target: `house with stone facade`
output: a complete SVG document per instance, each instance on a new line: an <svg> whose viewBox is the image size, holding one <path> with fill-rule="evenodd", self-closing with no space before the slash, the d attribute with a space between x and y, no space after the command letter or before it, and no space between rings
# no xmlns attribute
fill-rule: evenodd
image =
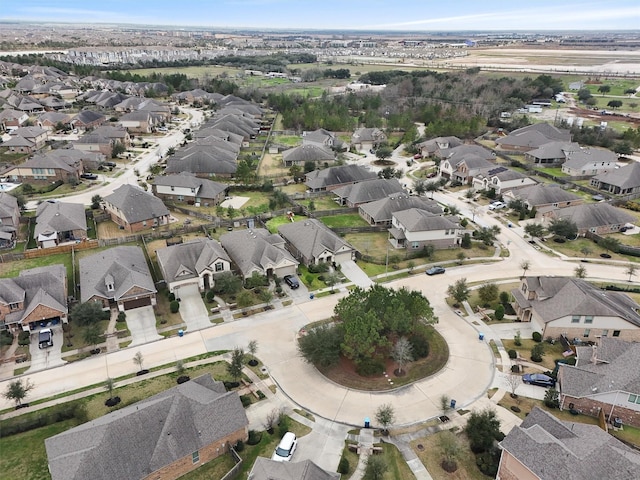
<svg viewBox="0 0 640 480"><path fill-rule="evenodd" d="M461 145L442 151L445 156L439 166L439 172L443 177L465 184L471 184L473 177L483 171L496 167L494 160L496 155L487 149L478 145Z"/></svg>
<svg viewBox="0 0 640 480"><path fill-rule="evenodd" d="M383 131L377 128L359 128L352 134L350 145L358 151L367 152L372 149L376 149L381 144L387 140L387 138Z"/></svg>
<svg viewBox="0 0 640 480"><path fill-rule="evenodd" d="M67 291L67 271L64 265L52 265L45 267L39 267L21 271L17 277L9 278L0 278L0 327L15 332L23 331L34 332L51 324L68 323Z"/></svg>
<svg viewBox="0 0 640 480"><path fill-rule="evenodd" d="M519 172L503 166L494 166L489 169L481 171L474 176L472 180L472 187L477 190L484 190L486 191L493 190L498 196L511 190L515 190L536 184L537 182L532 178Z"/></svg>
<svg viewBox="0 0 640 480"><path fill-rule="evenodd" d="M248 419L237 392L227 392L222 382L213 380L210 375L203 375L99 418L73 428L45 440L49 469L52 480L111 480L116 479L139 480L174 480L218 457L228 453L233 445L248 438Z"/></svg>
<svg viewBox="0 0 640 480"><path fill-rule="evenodd" d="M392 217L392 225L389 229L389 240L394 248L415 251L431 245L438 249L451 248L459 246L465 229L459 223L459 218L455 216L442 216L417 208L411 208L407 210L393 212Z"/></svg>
<svg viewBox="0 0 640 480"><path fill-rule="evenodd" d="M529 276L522 279L520 287L510 291L514 300L513 305L519 321L530 322L533 330L541 333L544 338L550 337L557 340L561 335L571 339L578 339L582 341L592 341L599 337L609 336L632 341L640 341L640 306L628 296L621 292L602 290L581 279L568 277Z"/></svg>
<svg viewBox="0 0 640 480"><path fill-rule="evenodd" d="M109 214L112 220L129 232L132 233L150 228L168 224L170 216L169 210L160 199L136 186L125 184L117 188L114 192L103 199L105 211Z"/></svg>
<svg viewBox="0 0 640 480"><path fill-rule="evenodd" d="M332 230L317 219L310 219L302 221L284 224L278 227L278 232L287 242L288 249L297 260L306 265L324 263L339 263L353 259L356 251L354 247L344 240Z"/></svg>

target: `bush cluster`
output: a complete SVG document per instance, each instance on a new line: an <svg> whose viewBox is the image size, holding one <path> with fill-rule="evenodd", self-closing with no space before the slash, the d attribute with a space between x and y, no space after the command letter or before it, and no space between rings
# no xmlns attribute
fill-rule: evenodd
<svg viewBox="0 0 640 480"><path fill-rule="evenodd" d="M80 424L88 420L86 406L81 402L68 402L51 407L43 411L38 411L1 421L0 424L0 438L28 431L48 425L71 419L76 419Z"/></svg>

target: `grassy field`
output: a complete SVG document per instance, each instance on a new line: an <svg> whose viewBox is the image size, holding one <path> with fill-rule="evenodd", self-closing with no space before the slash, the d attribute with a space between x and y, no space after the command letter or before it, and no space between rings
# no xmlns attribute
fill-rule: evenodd
<svg viewBox="0 0 640 480"><path fill-rule="evenodd" d="M605 85L610 87L610 91L605 95L618 96L629 96L624 93L626 89L636 89L639 85L639 80L619 78L607 78L599 80L602 82L601 83L595 84L585 84L583 87L588 89L594 97L599 97L603 95L598 92L598 88Z"/></svg>
<svg viewBox="0 0 640 480"><path fill-rule="evenodd" d="M318 219L327 226L331 228L340 227L349 227L368 226L368 223L363 219L356 213L351 214L343 214L321 217Z"/></svg>

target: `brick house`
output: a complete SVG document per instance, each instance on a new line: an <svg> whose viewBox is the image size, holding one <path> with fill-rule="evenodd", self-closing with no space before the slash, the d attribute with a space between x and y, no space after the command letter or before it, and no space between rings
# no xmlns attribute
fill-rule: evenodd
<svg viewBox="0 0 640 480"><path fill-rule="evenodd" d="M409 195L405 192L395 195L390 195L382 199L376 201L365 203L359 206L358 212L361 217L371 225L376 225L391 226L393 212L406 210L413 208L425 210L437 215L442 215L443 211L442 207L434 200L416 196Z"/></svg>
<svg viewBox="0 0 640 480"><path fill-rule="evenodd" d="M67 271L63 265L46 266L21 271L17 277L11 278L0 278L0 327L16 332L21 330L26 331L36 331L51 323L56 324L60 322L67 323L68 319L67 296Z"/></svg>
<svg viewBox="0 0 640 480"><path fill-rule="evenodd" d="M392 225L389 229L389 242L397 249L417 250L430 245L439 249L456 247L460 245L465 228L460 226L458 216L443 216L434 214L429 211L416 208L411 208L406 210L394 212L392 216Z"/></svg>
<svg viewBox="0 0 640 480"><path fill-rule="evenodd" d="M253 466L248 476L249 480L289 480L293 479L298 480L340 480L341 474L334 472L330 472L321 468L312 461L307 459L299 462L281 462L262 457L257 457Z"/></svg>
<svg viewBox="0 0 640 480"><path fill-rule="evenodd" d="M315 170L305 174L305 184L311 192L331 191L339 187L364 181L378 178L376 173L370 171L363 167L356 165L343 165L320 170Z"/></svg>
<svg viewBox="0 0 640 480"><path fill-rule="evenodd" d="M560 129L548 123L539 123L530 125L514 130L505 137L500 138L496 140L496 144L505 150L525 152L536 149L547 143L554 141L571 142L571 134L569 130L565 129Z"/></svg>
<svg viewBox="0 0 640 480"><path fill-rule="evenodd" d="M50 202L46 201L38 205L36 213L36 223L34 231L34 236L37 242L39 248L45 248L57 246L61 243L85 240L87 237L87 225L84 205L80 204L60 202Z"/></svg>
<svg viewBox="0 0 640 480"><path fill-rule="evenodd" d="M287 242L288 249L296 259L305 265L347 261L353 259L356 251L351 245L317 219L309 219L304 221L284 224L278 227L278 232Z"/></svg>
<svg viewBox="0 0 640 480"><path fill-rule="evenodd" d="M22 127L11 131L9 140L3 143L3 146L8 147L10 152L15 153L32 153L44 147L48 138L48 131L39 127Z"/></svg>
<svg viewBox="0 0 640 480"><path fill-rule="evenodd" d="M179 203L184 203L207 206L214 206L223 202L228 191L229 185L206 179L200 178L189 172L182 172L178 174L161 175L155 178L152 187L154 195L163 200L173 201Z"/></svg>
<svg viewBox="0 0 640 480"><path fill-rule="evenodd" d="M516 199L522 200L528 209L536 209L536 216L544 218L551 215L551 211L581 204L584 202L584 198L565 190L558 185L540 184L536 184L515 190L511 190L504 194L505 201L509 202Z"/></svg>
<svg viewBox="0 0 640 480"><path fill-rule="evenodd" d="M550 212L550 217L570 220L577 226L579 235L585 235L587 231L601 235L612 233L619 232L622 227L628 224L632 224L637 221L636 217L628 213L624 210L613 206L607 203L595 203L591 204L584 204L560 209L556 209Z"/></svg>
<svg viewBox="0 0 640 480"><path fill-rule="evenodd" d="M168 209L160 199L134 185L124 184L116 189L113 193L104 198L105 211L110 215L113 221L131 233L162 225L168 224L170 215Z"/></svg>
<svg viewBox="0 0 640 480"><path fill-rule="evenodd" d="M229 451L239 440L246 441L248 436L248 419L236 392L227 392L222 382L214 381L210 375L204 375L136 403L46 439L45 444L52 480L78 480L90 478L94 480L112 480L117 478L131 480L174 480Z"/></svg>
<svg viewBox="0 0 640 480"><path fill-rule="evenodd" d="M538 331L545 337L557 338L563 335L570 339L576 338L585 341L594 340L599 337L612 336L631 341L640 341L640 306L628 296L620 292L602 290L581 279L564 277L529 276L522 279L520 288L510 291L515 300L513 304L519 321L531 322L534 331Z"/></svg>
<svg viewBox="0 0 640 480"><path fill-rule="evenodd" d="M332 192L335 196L336 202L340 205L345 205L351 208L358 207L369 202L376 201L391 196L406 193L399 181L395 178L387 179L377 178L370 180L347 185L333 189Z"/></svg>
<svg viewBox="0 0 640 480"><path fill-rule="evenodd" d="M82 161L74 155L62 155L54 152L59 151L52 151L44 154L38 154L19 165L11 168L4 173L11 181L41 185L48 185L54 182L60 181L66 183L74 181L78 181L84 169Z"/></svg>
<svg viewBox="0 0 640 480"><path fill-rule="evenodd" d="M80 150L86 152L91 152L100 153L109 159L112 155L113 147L115 143L114 139L108 137L99 133L92 132L84 135L74 142L73 143L74 149Z"/></svg>

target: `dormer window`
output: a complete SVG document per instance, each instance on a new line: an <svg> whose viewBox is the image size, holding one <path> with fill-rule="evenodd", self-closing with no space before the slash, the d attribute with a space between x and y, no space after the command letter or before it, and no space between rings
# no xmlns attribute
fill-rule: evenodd
<svg viewBox="0 0 640 480"><path fill-rule="evenodd" d="M106 275L104 281L105 281L105 285L107 292L113 292L115 291L114 280L113 276L111 274L107 274L109 275Z"/></svg>

